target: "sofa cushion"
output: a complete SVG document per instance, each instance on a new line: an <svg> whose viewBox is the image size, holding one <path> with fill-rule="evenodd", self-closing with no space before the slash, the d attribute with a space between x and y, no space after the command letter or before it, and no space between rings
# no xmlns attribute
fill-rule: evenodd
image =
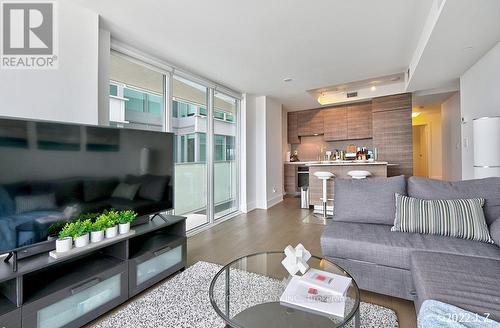
<svg viewBox="0 0 500 328"><path fill-rule="evenodd" d="M84 201L89 202L105 198L109 198L118 183L117 179L109 178L104 178L102 179L92 179L84 180L83 185Z"/></svg>
<svg viewBox="0 0 500 328"><path fill-rule="evenodd" d="M395 193L406 195L406 181L403 175L389 178L371 178L358 180L356 179L335 179L334 187L335 189L333 221L337 221L366 223L383 224L391 225L394 223L395 211Z"/></svg>
<svg viewBox="0 0 500 328"><path fill-rule="evenodd" d="M484 202L483 198L465 199L441 200L424 200L407 196L396 194L396 217L391 231L396 231L427 234L438 235L468 239L485 242L493 243L485 220L483 208Z"/></svg>
<svg viewBox="0 0 500 328"><path fill-rule="evenodd" d="M485 203L484 210L487 223L490 225L500 217L500 178L496 177L490 178L452 182L428 179L419 177L410 177L408 180L408 196L423 199L455 199L478 198L485 198Z"/></svg>
<svg viewBox="0 0 500 328"><path fill-rule="evenodd" d="M426 250L433 252L470 255L496 259L500 259L500 246L470 240L440 236L397 232L392 232L389 225L336 222L332 222L325 230L321 238L322 254L328 257L334 257L350 259L405 269L410 269L410 255L413 251Z"/></svg>
<svg viewBox="0 0 500 328"><path fill-rule="evenodd" d="M500 286L499 282L500 260L441 253L415 252L411 254L411 271L417 294L417 310L425 300L435 300L450 304L483 316L487 313L491 314L490 318L494 320L500 320Z"/></svg>
<svg viewBox="0 0 500 328"><path fill-rule="evenodd" d="M48 210L53 210L57 209L55 196L54 192L50 194L30 195L22 196L18 196L14 199L16 206L16 214L19 214L29 212Z"/></svg>
<svg viewBox="0 0 500 328"><path fill-rule="evenodd" d="M124 199L133 200L135 197L140 187L140 184L129 184L121 182L116 188L115 188L112 194L113 199L114 198L120 198Z"/></svg>
<svg viewBox="0 0 500 328"><path fill-rule="evenodd" d="M140 186L138 194L139 197L148 200L159 201L167 198L165 193L167 185L169 182L169 177L167 176L144 175L140 176L128 175L125 180L126 183L133 184L140 183Z"/></svg>
<svg viewBox="0 0 500 328"><path fill-rule="evenodd" d="M500 220L497 219L494 223L490 225L490 232L491 238L492 238L496 245L500 246Z"/></svg>

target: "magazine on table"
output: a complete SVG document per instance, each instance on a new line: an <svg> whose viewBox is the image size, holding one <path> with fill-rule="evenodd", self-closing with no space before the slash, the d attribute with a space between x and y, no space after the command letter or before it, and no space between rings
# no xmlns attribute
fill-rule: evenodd
<svg viewBox="0 0 500 328"><path fill-rule="evenodd" d="M352 278L340 275L311 268L301 277L303 281L320 288L325 288L330 292L338 295L345 296L348 289L352 282Z"/></svg>
<svg viewBox="0 0 500 328"><path fill-rule="evenodd" d="M342 276L334 275L336 277L325 278L326 282L324 280L320 285L317 282L311 283L310 280L317 280L317 275L321 273L324 277L325 272L312 269L310 270L315 270L309 275L305 275L301 277L295 276L291 279L280 299L282 305L302 310L321 315L344 317L345 313L345 293L349 285L347 285L346 290L341 293L339 292L345 281L341 280L343 284L339 284L339 290L336 289L337 286L336 281L338 277L343 278Z"/></svg>

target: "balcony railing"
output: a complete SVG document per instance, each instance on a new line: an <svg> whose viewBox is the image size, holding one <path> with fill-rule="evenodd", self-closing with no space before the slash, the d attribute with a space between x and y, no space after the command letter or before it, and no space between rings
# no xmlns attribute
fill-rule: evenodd
<svg viewBox="0 0 500 328"><path fill-rule="evenodd" d="M174 203L175 213L179 215L184 215L190 213L199 212L207 208L207 163L177 163L175 166ZM236 161L218 161L214 163L214 201L216 206L225 203L236 200L237 195L236 184Z"/></svg>

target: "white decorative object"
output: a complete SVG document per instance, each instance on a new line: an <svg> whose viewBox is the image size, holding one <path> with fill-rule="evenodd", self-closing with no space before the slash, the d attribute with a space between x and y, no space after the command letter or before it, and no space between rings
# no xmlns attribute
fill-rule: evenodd
<svg viewBox="0 0 500 328"><path fill-rule="evenodd" d="M88 245L89 243L89 235L87 232L87 234L77 237L74 240L75 247L78 248L84 247Z"/></svg>
<svg viewBox="0 0 500 328"><path fill-rule="evenodd" d="M115 224L115 226L108 228L105 230L105 234L106 238L113 238L117 236L118 232L118 228Z"/></svg>
<svg viewBox="0 0 500 328"><path fill-rule="evenodd" d="M311 257L311 253L301 244L299 244L294 248L290 245L287 246L284 251L286 258L282 262L282 264L288 272L292 275L296 275L296 273L300 271L303 275L309 268L309 264L308 266L307 262Z"/></svg>
<svg viewBox="0 0 500 328"><path fill-rule="evenodd" d="M70 251L72 248L72 244L73 242L72 237L64 237L66 238L61 238L56 240L56 252L58 253L62 253Z"/></svg>
<svg viewBox="0 0 500 328"><path fill-rule="evenodd" d="M368 171L362 170L353 170L346 173L353 179L364 179L371 175L372 174Z"/></svg>
<svg viewBox="0 0 500 328"><path fill-rule="evenodd" d="M119 224L119 234L125 234L129 232L130 230L130 222L123 224Z"/></svg>
<svg viewBox="0 0 500 328"><path fill-rule="evenodd" d="M484 117L484 118L473 119L473 136L474 158L474 166L475 178L496 177L500 177L500 152L498 151L500 148L500 117Z"/></svg>
<svg viewBox="0 0 500 328"><path fill-rule="evenodd" d="M91 241L92 243L96 243L102 241L104 238L104 231L92 231L91 234Z"/></svg>

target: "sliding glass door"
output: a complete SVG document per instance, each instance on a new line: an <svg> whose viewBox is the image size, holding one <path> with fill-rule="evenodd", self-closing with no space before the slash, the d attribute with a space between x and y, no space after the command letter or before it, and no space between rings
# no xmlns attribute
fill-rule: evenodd
<svg viewBox="0 0 500 328"><path fill-rule="evenodd" d="M239 146L239 104L240 100L219 91L212 85L206 85L202 82L179 76L171 72L143 62L132 57L113 51L110 59L110 125L121 127L173 132L175 136L174 145L175 170L174 185L174 213L187 216L187 229L191 230L212 224L216 221L226 218L239 210L238 192Z"/></svg>
<svg viewBox="0 0 500 328"><path fill-rule="evenodd" d="M210 219L207 212L208 197L207 168L206 118L207 98L207 88L201 85L179 77L174 76L172 88L172 131L175 135L175 173L174 206L176 214L187 216L187 229L190 230L209 223Z"/></svg>
<svg viewBox="0 0 500 328"><path fill-rule="evenodd" d="M213 116L214 124L214 188L214 217L216 220L234 212L238 210L238 186L237 179L238 175L237 150L238 140L237 117L238 102L235 98L216 92L214 102L214 112Z"/></svg>

